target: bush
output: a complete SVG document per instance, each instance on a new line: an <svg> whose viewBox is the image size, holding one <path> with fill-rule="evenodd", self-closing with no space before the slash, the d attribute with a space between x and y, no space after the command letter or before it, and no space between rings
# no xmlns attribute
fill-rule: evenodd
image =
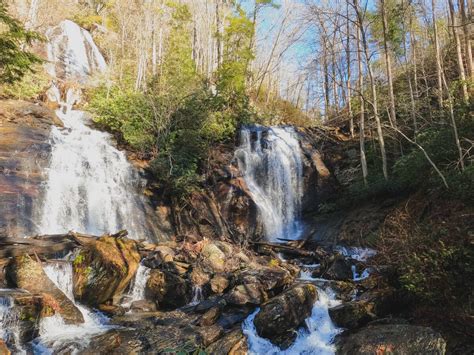
<svg viewBox="0 0 474 355"><path fill-rule="evenodd" d="M31 68L34 70L26 73L21 79L10 84L6 84L0 87L0 96L22 100L32 100L37 99L40 95L44 93L50 84L50 80L48 76L40 65L36 65L38 66Z"/></svg>

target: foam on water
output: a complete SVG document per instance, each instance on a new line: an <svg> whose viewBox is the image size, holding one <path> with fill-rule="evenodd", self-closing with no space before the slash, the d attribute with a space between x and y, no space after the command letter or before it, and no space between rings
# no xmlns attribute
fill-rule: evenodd
<svg viewBox="0 0 474 355"><path fill-rule="evenodd" d="M334 293L329 289L325 290L318 288L318 298L313 307L311 316L306 321L306 329L300 329L294 343L290 348L283 350L273 344L268 340L258 336L253 320L260 309L258 309L247 318L243 324L243 332L247 338L249 350L249 354L253 354L257 355L262 354L270 355L277 354L285 354L289 355L304 354L333 355L336 350L333 341L335 337L341 331L332 322L329 316L328 309L341 303L335 299Z"/></svg>

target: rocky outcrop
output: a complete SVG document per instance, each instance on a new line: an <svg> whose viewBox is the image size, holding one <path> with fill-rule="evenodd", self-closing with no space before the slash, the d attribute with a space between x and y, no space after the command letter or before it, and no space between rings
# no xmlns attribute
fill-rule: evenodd
<svg viewBox="0 0 474 355"><path fill-rule="evenodd" d="M344 337L338 341L338 349L337 354L343 355L384 354L430 354L443 355L446 351L446 342L439 334L430 328L403 324L398 324L394 325L380 325L368 326L358 332L347 337Z"/></svg>
<svg viewBox="0 0 474 355"><path fill-rule="evenodd" d="M260 336L269 339L276 344L286 348L290 345L296 335L294 331L298 328L311 313L313 305L317 298L317 290L315 286L311 284L301 284L293 287L279 295L262 305L260 310L255 317L254 322L257 332Z"/></svg>
<svg viewBox="0 0 474 355"><path fill-rule="evenodd" d="M32 222L34 202L38 197L40 192L40 186L43 180L43 171L47 164L51 148L49 140L50 130L53 125L62 126L62 122L56 117L55 113L42 105L24 101L14 100L0 100L0 231L0 236L22 237L35 232L35 227Z"/></svg>
<svg viewBox="0 0 474 355"><path fill-rule="evenodd" d="M158 308L163 309L174 309L185 305L191 301L192 295L192 290L190 282L184 278L174 273L167 271L153 270L146 284L145 293L146 298L155 302Z"/></svg>
<svg viewBox="0 0 474 355"><path fill-rule="evenodd" d="M7 278L11 287L20 288L27 291L32 294L38 294L42 296L43 307L47 307L51 315L58 312L67 324L83 323L84 321L82 314L72 301L48 278L40 263L34 260L29 255L24 255L13 259L7 267Z"/></svg>
<svg viewBox="0 0 474 355"><path fill-rule="evenodd" d="M137 271L140 260L140 255L135 241L125 238L110 236L104 236L94 240L87 240L73 262L73 269L74 295L77 300L88 305L95 307L103 303L116 301L115 297L119 297L129 284Z"/></svg>
<svg viewBox="0 0 474 355"><path fill-rule="evenodd" d="M329 309L329 314L331 318L335 325L339 327L352 329L365 325L376 317L374 308L376 308L374 304L370 302L360 301L353 301L344 303L337 306Z"/></svg>

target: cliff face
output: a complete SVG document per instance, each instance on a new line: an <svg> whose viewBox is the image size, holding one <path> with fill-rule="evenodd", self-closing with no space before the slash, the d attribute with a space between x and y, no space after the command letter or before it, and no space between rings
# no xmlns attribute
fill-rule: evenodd
<svg viewBox="0 0 474 355"><path fill-rule="evenodd" d="M262 239L264 234L262 222L256 206L236 159L234 153L238 143L217 145L211 153L205 172L206 176L204 187L201 191L195 193L182 204L172 200L165 204L160 196L155 196L156 201L161 201L156 209L162 228L162 233L170 235L193 235L197 238L225 239L240 243ZM337 192L341 185L336 175L337 170L345 169L341 165L346 157L341 152L345 147L346 138L335 131L320 129L297 129L302 154L303 172L303 183L302 210L303 222L309 221L322 203L326 202ZM312 228L307 228L305 236L313 234Z"/></svg>
<svg viewBox="0 0 474 355"><path fill-rule="evenodd" d="M39 187L43 180L42 173L47 164L51 147L49 141L49 136L52 125L62 126L61 121L57 118L54 112L41 105L25 101L3 100L0 104L0 230L0 236L22 236L29 233L32 229L31 221L33 202L35 198L39 193Z"/></svg>

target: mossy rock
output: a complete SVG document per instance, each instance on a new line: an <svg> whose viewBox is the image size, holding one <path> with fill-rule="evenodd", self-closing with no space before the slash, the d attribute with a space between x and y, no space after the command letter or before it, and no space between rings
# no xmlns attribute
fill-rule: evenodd
<svg viewBox="0 0 474 355"><path fill-rule="evenodd" d="M117 238L110 236L104 236L88 244L82 249L73 262L74 280L74 295L77 300L90 306L96 307L107 302L114 301L127 287L137 271L140 260L140 256L135 241L123 238Z"/></svg>

